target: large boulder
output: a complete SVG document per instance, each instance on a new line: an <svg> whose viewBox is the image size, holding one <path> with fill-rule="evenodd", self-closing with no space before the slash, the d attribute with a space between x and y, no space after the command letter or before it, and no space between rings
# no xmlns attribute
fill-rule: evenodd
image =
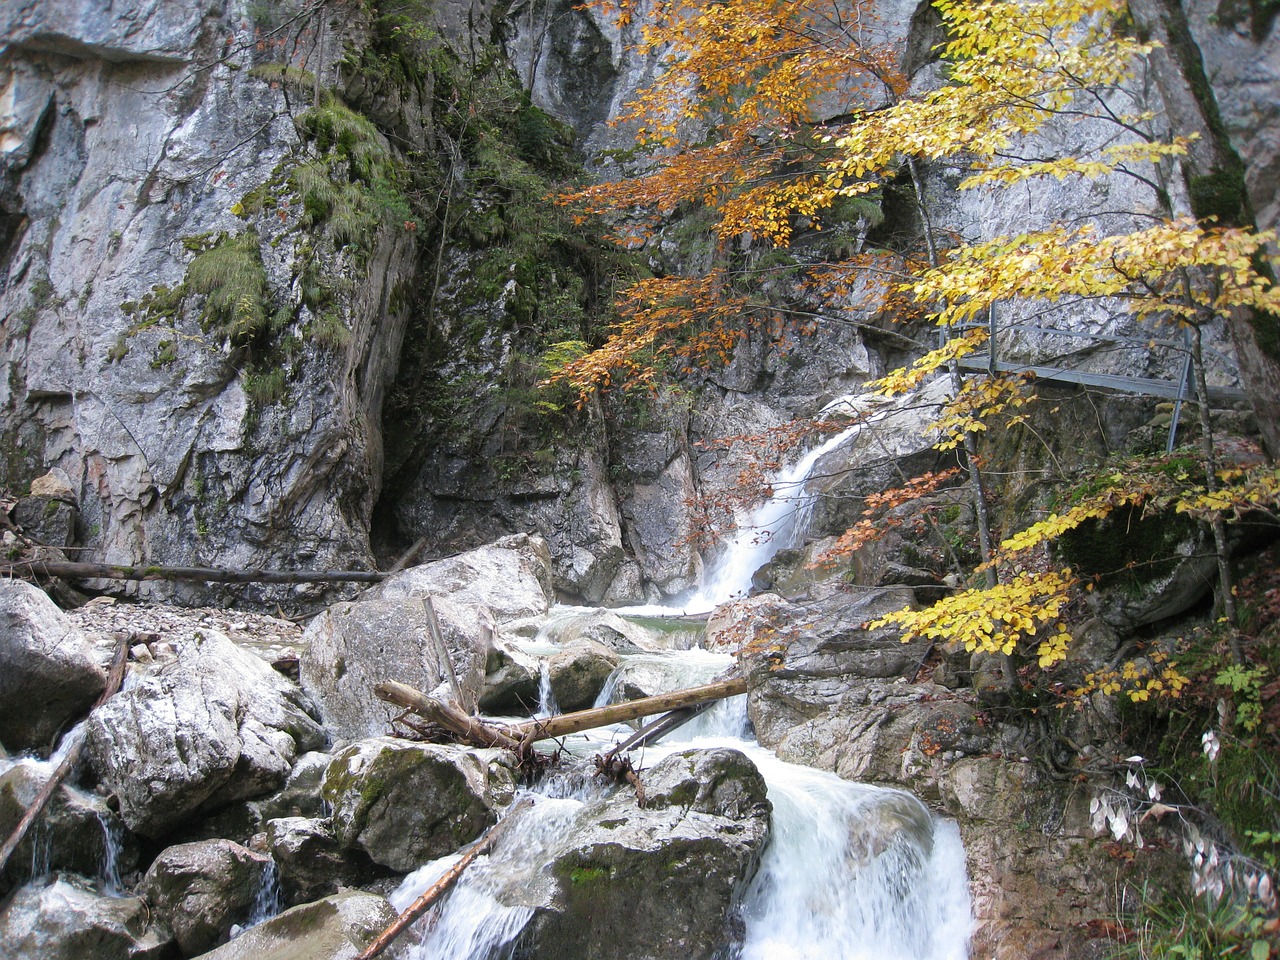
<svg viewBox="0 0 1280 960"><path fill-rule="evenodd" d="M922 662L927 643L902 644L899 631L882 629L870 632L863 625L881 616L914 604L913 592L907 587L837 589L816 600L795 603L767 593L718 607L707 625L707 647L712 650L743 651L751 657L764 659L769 677L912 677Z"/></svg>
<svg viewBox="0 0 1280 960"><path fill-rule="evenodd" d="M48 750L57 733L86 713L106 686L106 674L98 650L85 634L75 627L41 590L23 581L5 580L0 581L0 741L8 750Z"/></svg>
<svg viewBox="0 0 1280 960"><path fill-rule="evenodd" d="M568 644L546 662L551 689L558 707L565 712L591 707L619 662L619 658L609 647L595 641L583 639Z"/></svg>
<svg viewBox="0 0 1280 960"><path fill-rule="evenodd" d="M90 958L109 958L123 960L158 960L172 955L172 940L149 925L149 909L142 899L134 897L107 897L98 892L86 881L70 875L24 886L0 907L0 938L6 960L86 960Z"/></svg>
<svg viewBox="0 0 1280 960"><path fill-rule="evenodd" d="M329 767L323 783L323 795L332 807L332 829L342 848L360 850L377 863L404 873L462 846L497 821L497 810L511 802L515 784L510 758L500 750L475 751L453 746L411 743L386 737L359 742L338 753Z"/></svg>
<svg viewBox="0 0 1280 960"><path fill-rule="evenodd" d="M234 925L244 923L252 917L260 900L272 866L272 859L228 840L212 840L172 846L161 852L146 873L141 889L157 918L171 930L181 950L190 956L204 952L227 940Z"/></svg>
<svg viewBox="0 0 1280 960"><path fill-rule="evenodd" d="M94 713L89 722L87 753L98 778L119 798L121 814L132 830L158 838L190 817L193 812L213 810L232 801L271 793L284 783L299 752L323 746L324 732L308 712L306 699L298 688L253 654L243 651L223 635L209 630L184 643L176 658L141 676Z"/></svg>
<svg viewBox="0 0 1280 960"><path fill-rule="evenodd" d="M296 907L248 930L234 940L203 956L202 960L342 960L353 960L396 918L396 912L384 897L351 889L322 900Z"/></svg>
<svg viewBox="0 0 1280 960"><path fill-rule="evenodd" d="M770 808L763 779L750 761L737 750L720 749L709 751L689 750L669 757L642 775L649 796L647 806L640 809L630 788L617 791L610 799L587 808L576 822L567 845L549 867L556 884L553 895L536 913L521 939L523 954L532 960L612 960L667 960L672 957L702 960L718 955L725 943L735 941L737 894L754 874L769 831Z"/></svg>
<svg viewBox="0 0 1280 960"><path fill-rule="evenodd" d="M342 887L360 886L386 873L385 869L377 866L360 850L342 849L333 833L331 821L327 818L286 817L268 821L266 828L268 846L277 865L283 902L290 905L310 902L337 892Z"/></svg>
<svg viewBox="0 0 1280 960"><path fill-rule="evenodd" d="M423 564L392 575L365 595L364 600L419 600L426 596L447 596L459 604L487 607L499 623L543 615L553 601L551 558L546 542L539 536L517 534L449 558Z"/></svg>
<svg viewBox="0 0 1280 960"><path fill-rule="evenodd" d="M315 618L303 637L306 650L301 661L301 683L318 705L326 727L336 739L357 739L387 734L391 718L399 712L372 695L375 685L392 679L453 700L446 666L429 636L428 615L420 599L398 598L339 603ZM475 705L482 688L490 637L479 608L441 597L432 602L466 706Z"/></svg>

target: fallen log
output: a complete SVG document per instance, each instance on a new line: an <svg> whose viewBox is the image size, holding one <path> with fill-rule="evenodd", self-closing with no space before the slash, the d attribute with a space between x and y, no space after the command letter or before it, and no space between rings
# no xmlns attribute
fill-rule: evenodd
<svg viewBox="0 0 1280 960"><path fill-rule="evenodd" d="M121 565L65 561L46 561L33 560L0 563L0 576L47 575L74 579L155 580L172 580L235 583L381 582L388 574L378 571L293 571L254 569L233 569L152 565Z"/></svg>
<svg viewBox="0 0 1280 960"><path fill-rule="evenodd" d="M525 722L507 727L506 734L527 743L564 736L660 713L665 713L746 693L748 688L747 681L742 678L730 678L701 686L612 705Z"/></svg>
<svg viewBox="0 0 1280 960"><path fill-rule="evenodd" d="M452 705L428 696L405 684L393 680L375 685L374 692L379 699L412 711L449 730L466 742L480 747L498 747L519 752L520 742L502 731L464 713Z"/></svg>
<svg viewBox="0 0 1280 960"><path fill-rule="evenodd" d="M635 749L640 749L658 740L687 723L715 704L712 701L693 707L686 707L669 713L643 726L627 739L611 749L606 756L614 756Z"/></svg>
<svg viewBox="0 0 1280 960"><path fill-rule="evenodd" d="M466 869L477 857L492 847L516 813L533 805L533 798L526 797L511 807L501 820L489 829L446 873L399 915L396 920L359 954L356 960L372 960L379 955L410 925L453 887Z"/></svg>
<svg viewBox="0 0 1280 960"><path fill-rule="evenodd" d="M0 871L3 871L9 859L27 833L51 801L57 789L75 767L84 748L84 736L74 744L42 787L0 850ZM123 682L129 645L125 638L118 643L105 687L92 709L96 709L112 697L119 689Z"/></svg>

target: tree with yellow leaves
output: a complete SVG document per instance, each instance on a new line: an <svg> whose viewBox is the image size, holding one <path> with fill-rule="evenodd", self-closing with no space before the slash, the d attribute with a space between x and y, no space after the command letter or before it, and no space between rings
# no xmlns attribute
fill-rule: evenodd
<svg viewBox="0 0 1280 960"><path fill-rule="evenodd" d="M1192 137L1166 135L1155 112L1134 107L1124 89L1155 48L1125 28L1126 7L1117 0L935 0L948 40L939 48L945 81L925 93L908 95L884 45L866 44L870 11L861 5L736 1L716 4L672 3L646 31L645 44L668 50L668 71L627 116L656 153L644 176L586 189L572 198L588 212L612 215L625 242L642 244L660 218L694 204L712 212L722 255L715 267L699 278L655 278L623 294L623 324L604 345L562 368L559 376L584 392L625 377L648 382L659 358L727 357L737 336L734 321L764 312L731 268L734 243L785 245L843 200L873 196L905 172L916 188L927 250L922 265L897 285L943 329L952 332L939 347L874 385L887 394L908 391L934 375L950 373L955 394L939 425L943 447L964 446L975 482L974 438L994 415L1027 402L1016 380L960 379L957 360L981 348L986 331L964 328L1001 301L1064 303L1105 298L1146 323L1180 325L1191 331L1201 398L1206 396L1200 338L1215 321L1280 315L1280 289L1273 283L1275 236L1240 225L1218 223L1177 200L1180 170L1196 144ZM1038 660L1046 667L1065 655L1064 630L1054 624L1075 581L1068 570L1034 569L1022 563L1028 552L1088 519L1107 516L1104 503L1047 520L998 547L985 545L987 583L922 611L904 611L881 621L899 623L907 635L959 640L972 649L1008 653L1024 641L1039 641ZM995 190L1042 180L1127 178L1150 188L1152 212L1145 225L1118 231L1084 216L1015 235L948 247L925 205L920 165L940 162L968 170L960 189ZM1217 468L1206 404L1201 403L1203 478L1171 506L1196 503L1213 526L1221 576L1220 602L1234 616L1222 512L1203 508L1218 501L1238 503ZM1053 122L1107 125L1113 133L1089 154L1022 157L1028 139ZM1274 504L1275 470L1264 464L1241 486ZM827 271L866 269L860 258ZM838 550L863 542L861 534L841 539Z"/></svg>

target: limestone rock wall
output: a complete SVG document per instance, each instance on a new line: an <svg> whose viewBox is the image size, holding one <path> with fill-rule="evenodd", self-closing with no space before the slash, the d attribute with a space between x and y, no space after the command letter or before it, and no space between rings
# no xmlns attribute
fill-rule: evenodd
<svg viewBox="0 0 1280 960"><path fill-rule="evenodd" d="M296 118L311 103L302 77L341 83L338 59L368 26L358 14L338 18L315 4L283 5L271 15L244 3L177 2L106 9L96 4L8 3L0 23L6 42L0 60L0 307L6 319L0 351L7 372L0 387L0 427L6 452L0 482L18 491L49 465L66 469L79 500L88 560L278 566L362 566L368 564L367 528L382 469L379 423L385 383L397 364L405 316L391 303L394 289L413 273L413 236L387 231L358 258L331 245L313 256L316 272L356 277L335 303L323 341L300 281L307 244L320 246L283 188L275 209L236 216L237 203L273 180L302 147ZM155 290L179 288L202 253L229 241L240 243L256 302L226 305L230 336L208 318L225 276L202 281L176 307ZM252 313L266 329L246 336L233 325ZM264 64L288 61L298 77L270 74Z"/></svg>

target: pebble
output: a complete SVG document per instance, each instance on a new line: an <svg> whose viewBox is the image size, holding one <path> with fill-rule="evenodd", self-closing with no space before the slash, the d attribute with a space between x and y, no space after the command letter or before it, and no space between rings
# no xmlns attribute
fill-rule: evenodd
<svg viewBox="0 0 1280 960"><path fill-rule="evenodd" d="M189 608L160 604L95 601L68 612L68 616L87 634L101 638L102 644L115 643L109 638L121 634L127 637L134 660L143 663L173 658L180 647L202 630L216 630L270 663L281 661L296 663L302 648L302 627L288 620L261 614L214 608Z"/></svg>

